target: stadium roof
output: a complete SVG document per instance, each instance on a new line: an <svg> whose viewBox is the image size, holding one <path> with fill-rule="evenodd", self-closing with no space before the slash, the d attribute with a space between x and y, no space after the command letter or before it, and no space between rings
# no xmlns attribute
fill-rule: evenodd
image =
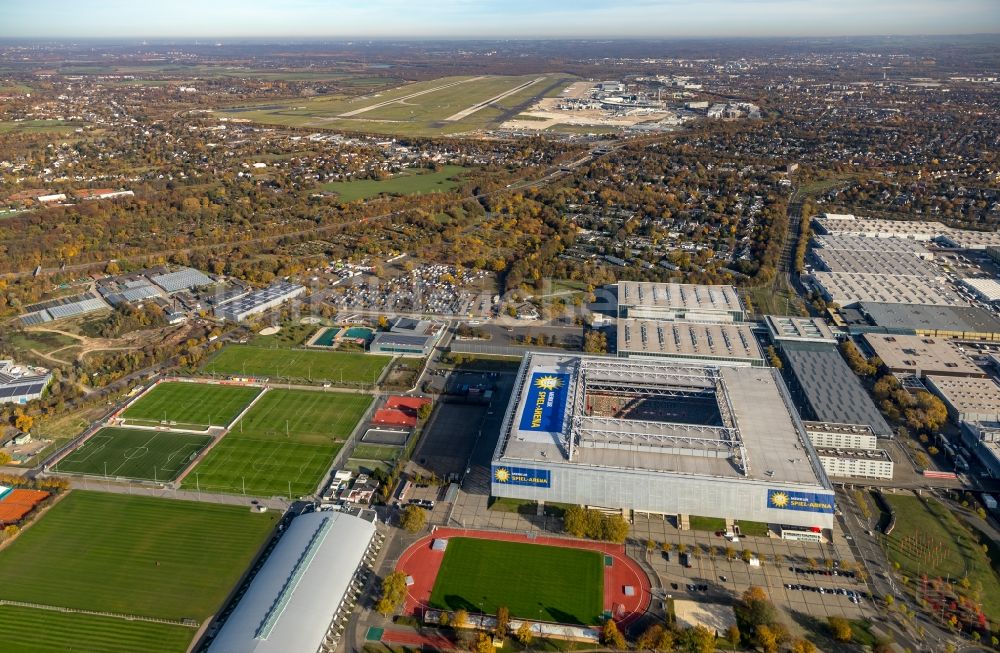
<svg viewBox="0 0 1000 653"><path fill-rule="evenodd" d="M698 365L643 359L626 359L532 352L525 355L519 375L522 380L512 395L495 457L503 460L579 464L583 466L643 470L714 477L822 485L825 477L818 463L808 455L811 445L779 377L771 368ZM672 405L664 411L662 420L648 417L616 417L597 415L590 406L597 396L618 397L628 401L643 398ZM700 420L696 417L715 412L719 420ZM553 402L538 389L552 393Z"/></svg>
<svg viewBox="0 0 1000 653"><path fill-rule="evenodd" d="M802 343L786 343L782 349L803 399L815 421L849 424L869 425L877 435L886 437L891 435L891 430L867 393L835 347Z"/></svg>
<svg viewBox="0 0 1000 653"><path fill-rule="evenodd" d="M210 653L266 653L315 652L321 648L332 620L348 591L355 574L376 531L372 522L341 512L314 512L295 517L208 649Z"/></svg>
<svg viewBox="0 0 1000 653"><path fill-rule="evenodd" d="M976 307L964 306L930 306L926 305L868 302L860 302L856 308L874 325L892 330L905 329L916 331L940 331L970 333L1000 333L1000 321L989 312Z"/></svg>

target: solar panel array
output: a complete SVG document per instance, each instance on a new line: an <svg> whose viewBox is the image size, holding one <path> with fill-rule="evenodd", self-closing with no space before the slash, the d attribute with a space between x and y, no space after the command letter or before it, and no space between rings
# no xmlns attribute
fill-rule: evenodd
<svg viewBox="0 0 1000 653"><path fill-rule="evenodd" d="M20 317L21 323L25 326L40 324L55 320L73 317L100 310L109 308L108 304L101 298L88 294L57 303L50 303L48 307L25 314Z"/></svg>
<svg viewBox="0 0 1000 653"><path fill-rule="evenodd" d="M45 383L36 383L29 385L17 385L0 387L0 400L12 397L26 395L33 395L41 393L45 386Z"/></svg>

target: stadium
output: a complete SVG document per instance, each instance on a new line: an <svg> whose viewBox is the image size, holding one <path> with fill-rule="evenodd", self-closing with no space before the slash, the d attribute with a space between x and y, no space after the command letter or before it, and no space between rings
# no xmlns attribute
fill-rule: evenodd
<svg viewBox="0 0 1000 653"><path fill-rule="evenodd" d="M492 461L491 494L497 497L583 505L605 509L676 516L681 528L686 528L691 516L723 518L729 523L742 520L771 524L786 538L816 539L833 527L834 493L779 376L770 368L709 366L556 354L529 353L523 358Z"/></svg>

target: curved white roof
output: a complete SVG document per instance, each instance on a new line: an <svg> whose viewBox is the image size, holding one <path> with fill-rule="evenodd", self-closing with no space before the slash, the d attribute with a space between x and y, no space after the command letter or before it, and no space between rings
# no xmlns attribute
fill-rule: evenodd
<svg viewBox="0 0 1000 653"><path fill-rule="evenodd" d="M329 626L376 531L372 522L341 512L316 512L299 516L293 520L210 647L210 653L314 653L322 644Z"/></svg>

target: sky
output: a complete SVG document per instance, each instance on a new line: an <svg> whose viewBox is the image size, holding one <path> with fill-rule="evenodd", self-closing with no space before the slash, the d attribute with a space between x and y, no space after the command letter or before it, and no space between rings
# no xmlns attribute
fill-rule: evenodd
<svg viewBox="0 0 1000 653"><path fill-rule="evenodd" d="M640 38L882 35L1000 33L1000 0L0 0L0 38L85 38L90 37L141 38L174 37L209 38L265 37L340 38L374 37L451 38Z"/></svg>

